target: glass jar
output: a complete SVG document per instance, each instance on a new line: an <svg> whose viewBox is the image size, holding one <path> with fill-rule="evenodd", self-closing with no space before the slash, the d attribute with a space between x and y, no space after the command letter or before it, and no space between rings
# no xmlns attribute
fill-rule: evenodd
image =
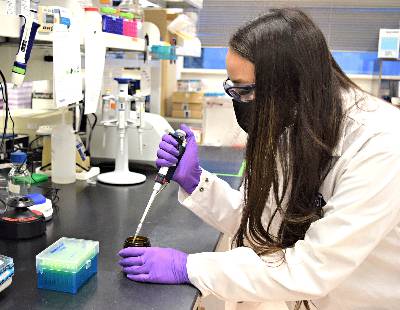
<svg viewBox="0 0 400 310"><path fill-rule="evenodd" d="M31 175L26 165L27 158L27 154L21 151L17 151L10 154L12 166L10 171L8 175L8 181L7 185L8 197L17 197L26 195L30 193L31 181Z"/></svg>
<svg viewBox="0 0 400 310"><path fill-rule="evenodd" d="M131 236L127 238L126 239L123 246L124 248L131 247L151 247L150 239L148 237L142 236L137 236L135 239L134 236Z"/></svg>

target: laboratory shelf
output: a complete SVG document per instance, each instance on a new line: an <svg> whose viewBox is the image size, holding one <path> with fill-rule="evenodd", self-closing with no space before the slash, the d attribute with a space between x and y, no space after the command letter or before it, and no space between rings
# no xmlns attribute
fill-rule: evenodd
<svg viewBox="0 0 400 310"><path fill-rule="evenodd" d="M203 7L203 0L167 0L166 3L166 7L171 8L183 8L202 9Z"/></svg>
<svg viewBox="0 0 400 310"><path fill-rule="evenodd" d="M124 50L133 51L144 51L145 49L145 40L138 38L134 38L110 33L106 33L104 32L103 34L105 39L106 47L112 49Z"/></svg>
<svg viewBox="0 0 400 310"><path fill-rule="evenodd" d="M183 118L165 117L165 118L168 122L175 123L183 123L198 124L202 124L203 120L201 119Z"/></svg>
<svg viewBox="0 0 400 310"><path fill-rule="evenodd" d="M145 41L142 39L129 37L110 33L103 33L105 43L107 48L118 50L137 51L145 51ZM19 38L20 21L18 16L6 15L0 15L0 37ZM53 33L37 33L37 34L34 40L38 42L49 43L53 42ZM85 44L81 33L80 41L81 45Z"/></svg>

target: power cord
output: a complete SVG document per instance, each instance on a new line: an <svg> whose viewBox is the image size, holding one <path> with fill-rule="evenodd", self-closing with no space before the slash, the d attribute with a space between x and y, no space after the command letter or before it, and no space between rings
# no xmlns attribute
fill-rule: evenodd
<svg viewBox="0 0 400 310"><path fill-rule="evenodd" d="M5 144L5 138L7 130L8 123L8 119L9 117L12 123L12 139L11 137L12 144L11 151L15 150L14 149L14 143L15 131L14 133L15 124L10 112L8 100L8 92L7 83L4 75L2 71L0 69L0 73L1 79L0 84L3 101L5 105L5 116L3 132L2 140L0 146L0 151L3 151L3 148ZM6 148L5 150L5 154L7 152Z"/></svg>
<svg viewBox="0 0 400 310"><path fill-rule="evenodd" d="M92 138L92 134L95 127L97 123L98 119L96 114L94 113L90 114L94 117L94 121L92 125L88 115L87 120L88 120L90 127L90 132L86 142L86 153L89 157L90 155L90 147Z"/></svg>
<svg viewBox="0 0 400 310"><path fill-rule="evenodd" d="M0 84L3 101L5 105L5 117L3 133L2 140L0 146L0 151L3 151L3 147L5 142L5 137L7 129L8 121L8 92L6 80L2 71L0 69L0 74L2 81L0 81Z"/></svg>
<svg viewBox="0 0 400 310"><path fill-rule="evenodd" d="M4 201L1 197L0 199L0 203L2 206L2 208L0 208L0 214L3 214L7 212L8 207L5 201L5 199Z"/></svg>

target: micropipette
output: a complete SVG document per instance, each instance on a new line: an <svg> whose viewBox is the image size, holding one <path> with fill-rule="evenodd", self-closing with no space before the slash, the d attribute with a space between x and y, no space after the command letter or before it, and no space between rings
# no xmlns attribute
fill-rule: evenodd
<svg viewBox="0 0 400 310"><path fill-rule="evenodd" d="M153 191L148 202L144 212L141 218L135 233L133 240L135 240L139 233L142 227L144 221L152 205L155 198L165 187L169 183L173 176L181 158L182 158L186 145L186 133L179 129L174 132L169 134L179 143L177 148L179 153L178 158L178 162L174 166L168 167L164 167L160 168L157 175L155 179L155 183L153 187Z"/></svg>
<svg viewBox="0 0 400 310"><path fill-rule="evenodd" d="M12 70L12 76L11 81L15 87L20 87L24 80L26 72L27 64L30 57L31 51L37 31L40 26L39 22L38 24L37 13L39 4L39 0L31 0L31 8L27 16L19 15L23 18L24 22L21 28L20 35L20 42L18 47L18 51L16 57Z"/></svg>

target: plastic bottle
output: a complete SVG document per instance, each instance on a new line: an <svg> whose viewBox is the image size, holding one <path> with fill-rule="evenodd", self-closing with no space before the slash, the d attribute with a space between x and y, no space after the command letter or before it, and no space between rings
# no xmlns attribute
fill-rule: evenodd
<svg viewBox="0 0 400 310"><path fill-rule="evenodd" d="M23 196L29 194L31 185L31 175L29 171L26 166L27 154L23 152L19 151L11 153L11 159L12 167L8 175L8 193L9 197Z"/></svg>
<svg viewBox="0 0 400 310"><path fill-rule="evenodd" d="M52 182L60 184L68 184L76 182L76 151L75 140L76 142L75 134L73 130L71 125L61 124L53 128L51 138L51 144L52 142L51 151L52 155L51 158Z"/></svg>
<svg viewBox="0 0 400 310"><path fill-rule="evenodd" d="M99 31L101 32L102 19L98 8L94 7L86 7L84 8L85 12L85 27L89 28L92 31Z"/></svg>

